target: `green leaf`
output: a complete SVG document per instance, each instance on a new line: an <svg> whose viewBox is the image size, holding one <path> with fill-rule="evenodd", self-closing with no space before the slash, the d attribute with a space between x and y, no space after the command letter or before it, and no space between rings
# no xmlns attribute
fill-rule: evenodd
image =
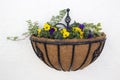
<svg viewBox="0 0 120 80"><path fill-rule="evenodd" d="M21 35L28 35L29 33L30 32L26 32Z"/></svg>
<svg viewBox="0 0 120 80"><path fill-rule="evenodd" d="M66 13L66 12L65 8L64 10L59 11L59 15L56 16L52 16L52 17L48 23L52 26L56 26L54 25L56 24L62 20Z"/></svg>
<svg viewBox="0 0 120 80"><path fill-rule="evenodd" d="M98 23L97 26L101 26L101 23Z"/></svg>
<svg viewBox="0 0 120 80"><path fill-rule="evenodd" d="M7 39L10 39L10 37L7 37Z"/></svg>
<svg viewBox="0 0 120 80"><path fill-rule="evenodd" d="M13 40L17 40L18 38L16 35L13 39Z"/></svg>

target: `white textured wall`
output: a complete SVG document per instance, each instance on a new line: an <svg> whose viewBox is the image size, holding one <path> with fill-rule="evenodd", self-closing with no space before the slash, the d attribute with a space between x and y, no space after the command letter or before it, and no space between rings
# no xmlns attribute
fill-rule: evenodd
<svg viewBox="0 0 120 80"><path fill-rule="evenodd" d="M0 80L120 80L120 0L0 0ZM56 15L59 10L69 7L71 10L71 16L73 20L76 20L82 22L93 22L95 23L100 22L102 23L103 31L106 32L107 36L107 41L104 49L101 55L94 63L83 70L79 70L75 72L60 72L50 68L47 66L41 61L38 58L33 51L30 43L29 39L22 41L15 42L9 41L6 40L6 37L12 35L19 35L24 32L27 31L27 25L25 21L29 19L33 20L34 21L39 21L40 25L43 25L44 22L49 20L50 19L52 15Z"/></svg>

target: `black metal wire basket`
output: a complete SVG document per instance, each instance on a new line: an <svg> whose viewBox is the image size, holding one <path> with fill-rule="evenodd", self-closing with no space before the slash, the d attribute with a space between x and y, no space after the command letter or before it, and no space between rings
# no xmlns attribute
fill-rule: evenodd
<svg viewBox="0 0 120 80"><path fill-rule="evenodd" d="M86 39L69 39L63 40L55 39L39 38L33 35L30 38L32 46L37 56L46 64L50 67L51 67L57 70L70 71L75 71L79 69L82 69L87 66L93 62L98 58L102 51L103 50L106 39L106 37L105 33L101 33L101 36L96 38ZM65 19L66 24L67 22L67 26L69 26L70 20L71 20L69 16L69 8L67 11L67 17ZM64 24L60 23L56 24L57 25L62 25L66 26Z"/></svg>

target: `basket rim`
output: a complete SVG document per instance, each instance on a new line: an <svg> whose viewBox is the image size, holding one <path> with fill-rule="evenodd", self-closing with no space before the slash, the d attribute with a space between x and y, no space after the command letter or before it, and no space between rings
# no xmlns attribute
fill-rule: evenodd
<svg viewBox="0 0 120 80"><path fill-rule="evenodd" d="M94 43L102 41L105 41L106 39L106 34L103 32L102 32L100 37L93 38L87 39L65 39L61 40L59 39L55 39L41 38L37 37L33 35L31 35L30 40L36 42L42 43L53 44L83 44Z"/></svg>

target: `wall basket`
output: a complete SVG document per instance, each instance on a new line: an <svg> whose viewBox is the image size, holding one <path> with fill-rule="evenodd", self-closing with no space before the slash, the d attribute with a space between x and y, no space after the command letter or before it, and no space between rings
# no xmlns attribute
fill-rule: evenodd
<svg viewBox="0 0 120 80"><path fill-rule="evenodd" d="M70 71L75 71L81 69L82 69L90 64L96 60L99 56L103 49L105 43L106 37L105 33L101 33L103 34L99 37L87 39L67 39L63 40L55 39L39 38L33 35L30 38L32 46L37 56L46 64L50 67L51 67L57 70ZM69 14L67 14L67 16L65 20L67 24L68 25L69 25L70 19ZM70 11L68 10L67 10L68 12L67 13Z"/></svg>

